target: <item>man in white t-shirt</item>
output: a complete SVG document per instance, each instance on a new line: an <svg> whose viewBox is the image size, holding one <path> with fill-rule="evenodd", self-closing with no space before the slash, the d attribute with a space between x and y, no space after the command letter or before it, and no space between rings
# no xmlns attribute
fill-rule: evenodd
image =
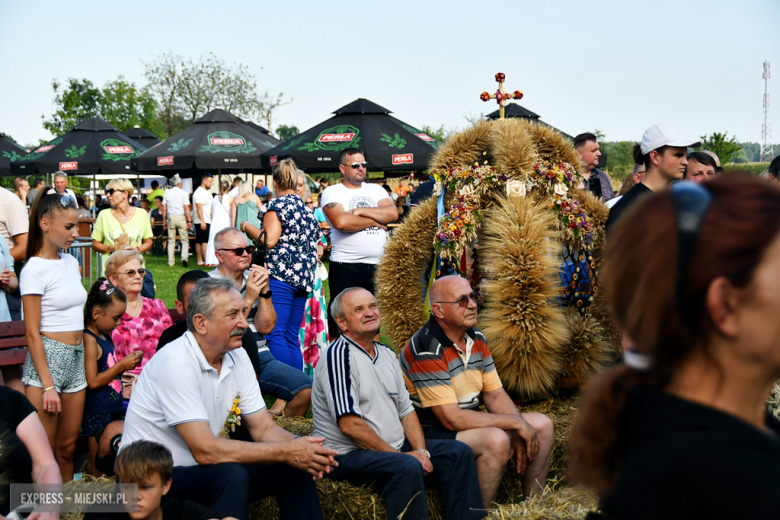
<svg viewBox="0 0 780 520"><path fill-rule="evenodd" d="M374 278L376 267L382 257L387 237L387 225L398 220L398 212L386 191L380 185L363 182L367 176L367 164L363 152L356 148L347 148L339 155L339 169L342 174L342 183L329 186L322 192L321 199L324 213L332 229L332 249L330 259L329 278L331 302L342 291L350 287L361 287L374 294ZM340 333L329 309L328 316L331 340L335 339Z"/></svg>
<svg viewBox="0 0 780 520"><path fill-rule="evenodd" d="M172 267L175 263L175 242L177 231L181 239L181 258L183 267L188 267L189 244L188 230L192 223L192 219L190 211L190 202L188 194L181 189L182 183L180 176L176 175L170 179L173 187L166 191L163 197L162 212L163 228L168 230L168 265Z"/></svg>
<svg viewBox="0 0 780 520"><path fill-rule="evenodd" d="M61 194L66 195L71 198L76 208L78 208L77 200L73 191L67 188L68 183L68 179L66 174L61 171L56 171L53 177L54 190Z"/></svg>
<svg viewBox="0 0 780 520"><path fill-rule="evenodd" d="M322 515L314 480L330 472L338 451L324 447L324 437L298 437L276 425L266 409L249 357L241 346L248 324L244 315L244 300L230 280L209 277L199 281L189 296L187 315L188 332L159 351L145 367L135 387L125 420L122 448L140 440L151 440L165 445L172 453L174 466L169 496L198 501L224 517L249 520L249 504L268 496L276 496L282 518L321 519ZM241 434L242 441L224 437L234 429Z"/></svg>
<svg viewBox="0 0 780 520"><path fill-rule="evenodd" d="M201 184L195 191L193 195L193 202L195 209L193 216L193 222L196 234L195 243L195 248L198 265L203 265L210 233L211 215L213 196L210 190L214 181L210 174L207 174L202 177Z"/></svg>

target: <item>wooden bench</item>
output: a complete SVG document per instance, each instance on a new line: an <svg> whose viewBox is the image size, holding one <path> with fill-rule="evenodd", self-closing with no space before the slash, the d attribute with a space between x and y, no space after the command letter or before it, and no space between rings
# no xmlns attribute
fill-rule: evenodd
<svg viewBox="0 0 780 520"><path fill-rule="evenodd" d="M0 366L23 365L26 358L28 350L26 346L27 345L23 321L12 321L0 323Z"/></svg>

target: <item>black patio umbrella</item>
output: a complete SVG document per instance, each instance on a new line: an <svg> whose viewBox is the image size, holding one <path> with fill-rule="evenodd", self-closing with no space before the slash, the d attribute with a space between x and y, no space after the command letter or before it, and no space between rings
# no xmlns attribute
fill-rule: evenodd
<svg viewBox="0 0 780 520"><path fill-rule="evenodd" d="M60 170L69 174L90 175L99 173L128 175L132 173L130 159L147 148L146 147L120 133L116 127L97 117L93 117L77 125L63 135L56 138L21 158L11 162L12 174L23 176L36 173L47 174Z"/></svg>
<svg viewBox="0 0 780 520"><path fill-rule="evenodd" d="M245 124L259 131L264 134L267 134L272 140L276 141L276 145L282 142L270 135L270 131L267 129L251 121L247 120L246 119Z"/></svg>
<svg viewBox="0 0 780 520"><path fill-rule="evenodd" d="M196 177L208 172L224 173L257 172L261 169L260 157L261 153L274 147L279 141L268 134L255 129L239 118L222 109L215 109L197 120L189 127L135 158L132 162L140 172L156 172L169 177L177 173L182 177Z"/></svg>
<svg viewBox="0 0 780 520"><path fill-rule="evenodd" d="M161 142L155 134L136 125L131 129L129 129L123 133L128 137L143 145L148 149L153 147Z"/></svg>
<svg viewBox="0 0 780 520"><path fill-rule="evenodd" d="M546 123L540 119L541 116L515 103L509 103L505 108L505 118L524 118L555 130L568 140L573 140L573 137ZM500 111L496 110L486 116L487 119L494 120L499 118Z"/></svg>
<svg viewBox="0 0 780 520"><path fill-rule="evenodd" d="M0 176L10 176L12 173L10 165L11 161L17 160L26 155L27 155L28 151L9 138L5 134L0 134Z"/></svg>
<svg viewBox="0 0 780 520"><path fill-rule="evenodd" d="M305 131L293 138L262 154L263 167L267 171L284 158L292 158L298 167L309 173L333 172L338 170L338 157L341 151L350 147L359 148L364 151L370 169L384 171L410 171L427 169L430 157L434 154L439 144L436 139L390 115L389 110L370 101L361 98L335 111L333 117Z"/></svg>

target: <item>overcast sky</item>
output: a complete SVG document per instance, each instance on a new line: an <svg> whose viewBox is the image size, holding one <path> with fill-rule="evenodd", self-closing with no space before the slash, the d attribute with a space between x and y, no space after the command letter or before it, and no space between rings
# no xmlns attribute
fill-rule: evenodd
<svg viewBox="0 0 780 520"><path fill-rule="evenodd" d="M495 91L494 73L505 72L507 89L524 91L523 106L541 115L543 120L571 135L600 128L609 140L638 140L645 129L655 123L672 124L689 137L725 131L743 141L761 140L763 82L761 65L766 59L774 64L774 143L780 140L780 1L774 0L598 2L544 0L515 2L404 0L383 2L195 0L175 1L0 0L0 129L25 145L53 137L40 124L53 110L52 79L87 78L100 86L120 75L144 85L143 63L168 50L192 59L210 51L226 61L247 64L261 89L296 97L293 103L277 110L275 123L294 124L302 131L329 117L331 112L361 96L392 110L395 116L412 125L464 127L464 116L495 111L495 102L483 103L479 98L481 91Z"/></svg>

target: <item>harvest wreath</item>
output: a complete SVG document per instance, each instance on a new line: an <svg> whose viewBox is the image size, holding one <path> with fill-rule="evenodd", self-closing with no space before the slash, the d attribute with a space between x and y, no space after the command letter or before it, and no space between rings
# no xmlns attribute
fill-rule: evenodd
<svg viewBox="0 0 780 520"><path fill-rule="evenodd" d="M438 151L428 170L437 179L436 196L411 214L387 246L377 272L377 295L383 315L384 329L398 350L428 318L426 294L431 279L455 272L469 279L484 297L478 324L488 339L499 374L507 390L525 398L535 398L553 393L559 388L575 388L612 358L615 343L614 330L605 314L592 305L598 294L598 267L608 209L588 192L578 189L581 179L573 165L580 164L572 145L553 129L521 119L503 119L483 122L450 138Z"/></svg>

